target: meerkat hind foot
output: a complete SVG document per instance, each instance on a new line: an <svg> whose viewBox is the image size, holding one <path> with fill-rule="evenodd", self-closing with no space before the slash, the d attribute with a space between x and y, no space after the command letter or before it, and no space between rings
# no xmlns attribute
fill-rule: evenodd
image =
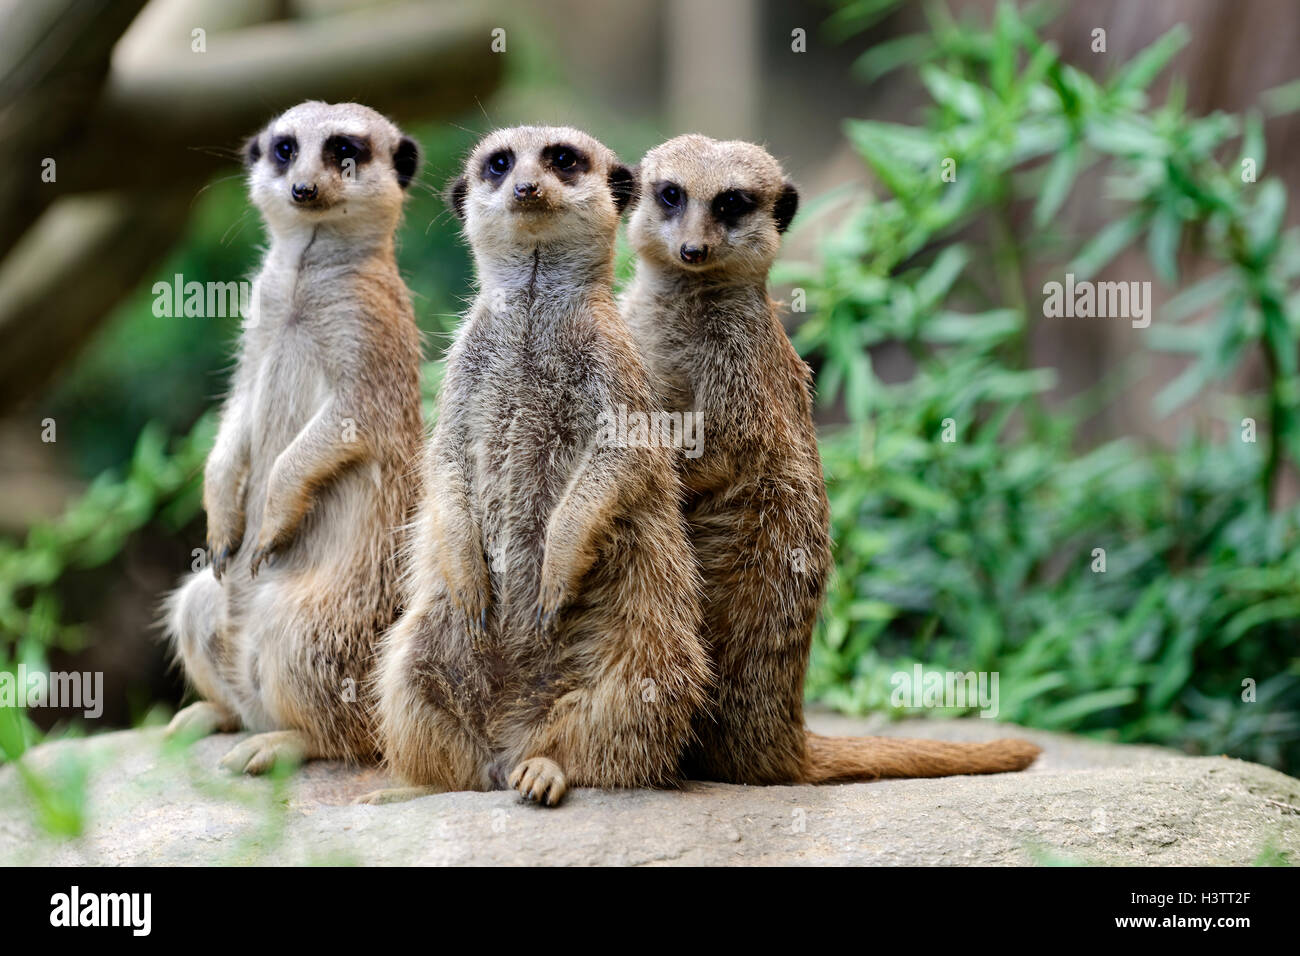
<svg viewBox="0 0 1300 956"><path fill-rule="evenodd" d="M198 701L178 711L173 717L165 731L165 737L170 740L175 739L195 740L219 732L232 732L239 729L240 723L237 717L221 706L208 701Z"/></svg>
<svg viewBox="0 0 1300 956"><path fill-rule="evenodd" d="M523 761L513 770L508 779L509 786L519 792L522 797L546 806L556 806L567 792L567 783L562 769L556 762L544 757L533 757Z"/></svg>
<svg viewBox="0 0 1300 956"><path fill-rule="evenodd" d="M422 797L446 792L443 788L434 786L413 786L409 787L387 788L366 793L354 799L351 804L358 805L383 805L404 802Z"/></svg>
<svg viewBox="0 0 1300 956"><path fill-rule="evenodd" d="M308 743L299 731L275 731L255 735L235 746L220 762L222 768L232 773L263 774L275 767L287 764L297 765L310 756Z"/></svg>

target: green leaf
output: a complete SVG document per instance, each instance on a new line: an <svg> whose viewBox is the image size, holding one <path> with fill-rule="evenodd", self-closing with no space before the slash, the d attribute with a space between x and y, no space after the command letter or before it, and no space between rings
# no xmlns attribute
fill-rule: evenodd
<svg viewBox="0 0 1300 956"><path fill-rule="evenodd" d="M1139 235L1145 223L1146 214L1140 210L1111 222L1089 241L1078 254L1070 267L1077 280L1089 280L1107 265Z"/></svg>
<svg viewBox="0 0 1300 956"><path fill-rule="evenodd" d="M1266 142L1263 121L1260 113L1256 110L1252 110L1247 116L1243 138L1240 159L1250 159L1254 161L1256 169L1256 176L1261 175L1264 168L1266 156Z"/></svg>
<svg viewBox="0 0 1300 956"><path fill-rule="evenodd" d="M921 67L920 76L931 95L938 103L969 119L978 121L983 118L985 111L983 90L978 86L944 71L935 66L927 64Z"/></svg>
<svg viewBox="0 0 1300 956"><path fill-rule="evenodd" d="M846 122L846 133L881 182L896 196L906 201L916 198L922 183L916 159L923 149L926 163L934 162L934 151L929 139L915 130L903 127L906 133L899 134L899 127L889 124L852 120ZM937 165L932 174L937 182L939 172Z"/></svg>
<svg viewBox="0 0 1300 956"><path fill-rule="evenodd" d="M1006 340L1019 332L1023 323L1020 313L1014 309L999 309L974 315L951 312L944 312L932 318L924 324L921 330L921 336L925 341L937 344L955 344L977 342L991 346Z"/></svg>
<svg viewBox="0 0 1300 956"><path fill-rule="evenodd" d="M1161 317L1173 321L1179 321L1196 313L1221 299L1237 286L1238 278L1233 272L1225 269L1186 287L1166 303Z"/></svg>
<svg viewBox="0 0 1300 956"><path fill-rule="evenodd" d="M1218 647L1229 647L1255 628L1274 620L1283 620L1292 621L1300 618L1300 598L1280 597L1256 604L1236 614L1227 622L1219 636Z"/></svg>
<svg viewBox="0 0 1300 956"><path fill-rule="evenodd" d="M933 38L927 34L914 34L895 38L873 46L855 61L852 68L855 73L865 79L868 83L872 83L891 72L903 66L923 60L936 49Z"/></svg>
<svg viewBox="0 0 1300 956"><path fill-rule="evenodd" d="M1077 142L1072 142L1054 157L1048 168L1041 189L1040 195L1033 214L1034 225L1038 228L1043 228L1054 218L1069 194L1078 171L1079 151Z"/></svg>
<svg viewBox="0 0 1300 956"><path fill-rule="evenodd" d="M1138 699L1138 690L1132 687L1118 688L1084 694L1055 706L1041 713L1037 722L1043 727L1066 728L1077 726L1085 717L1101 711L1129 705Z"/></svg>
<svg viewBox="0 0 1300 956"><path fill-rule="evenodd" d="M935 260L923 276L916 282L915 291L921 307L925 309L932 309L945 297L969 260L969 252L962 244L947 246Z"/></svg>
<svg viewBox="0 0 1300 956"><path fill-rule="evenodd" d="M1114 93L1120 93L1144 90L1190 40L1190 32L1186 26L1180 23L1174 27L1141 52L1120 69L1109 85L1109 90Z"/></svg>
<svg viewBox="0 0 1300 956"><path fill-rule="evenodd" d="M1285 215L1287 200L1286 189L1279 179L1269 179L1258 185L1256 201L1250 215L1246 219L1249 247L1252 255L1262 259L1268 257L1277 244Z"/></svg>
<svg viewBox="0 0 1300 956"><path fill-rule="evenodd" d="M902 0L850 0L840 5L825 22L832 37L842 39L865 30L887 17L902 4Z"/></svg>
<svg viewBox="0 0 1300 956"><path fill-rule="evenodd" d="M1182 230L1182 220L1168 205L1159 209L1153 216L1148 234L1147 254L1157 275L1166 283L1171 284L1177 282L1177 256Z"/></svg>
<svg viewBox="0 0 1300 956"><path fill-rule="evenodd" d="M1001 99L1006 100L1009 96L1014 78L1021 25L1014 5L1006 0L999 0L995 18L994 54L990 69L991 87Z"/></svg>
<svg viewBox="0 0 1300 956"><path fill-rule="evenodd" d="M1287 114L1300 110L1300 78L1264 92L1261 97L1266 114L1271 117Z"/></svg>

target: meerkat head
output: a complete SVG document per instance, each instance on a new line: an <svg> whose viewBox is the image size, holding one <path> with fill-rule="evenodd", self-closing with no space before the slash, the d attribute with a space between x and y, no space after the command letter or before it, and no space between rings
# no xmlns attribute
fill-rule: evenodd
<svg viewBox="0 0 1300 956"><path fill-rule="evenodd" d="M325 222L344 227L392 229L399 218L405 191L419 166L419 147L390 121L369 107L354 103L336 104L308 101L278 116L246 143L245 154L251 197L273 231L313 226Z"/></svg>
<svg viewBox="0 0 1300 956"><path fill-rule="evenodd" d="M589 135L573 128L528 126L498 130L485 137L471 153L463 174L448 187L448 203L464 224L466 235L473 247L490 255L495 247L506 253L556 240L570 246L589 241L594 253L609 255L620 216L635 195L636 181L629 169L618 162L613 152Z"/></svg>
<svg viewBox="0 0 1300 956"><path fill-rule="evenodd" d="M701 135L683 135L662 144L646 154L638 170L641 199L629 223L629 239L641 257L657 265L698 273L722 272L739 275L765 276L779 251L780 237L789 225L798 207L798 193L775 159L761 147L741 141L720 142Z"/></svg>

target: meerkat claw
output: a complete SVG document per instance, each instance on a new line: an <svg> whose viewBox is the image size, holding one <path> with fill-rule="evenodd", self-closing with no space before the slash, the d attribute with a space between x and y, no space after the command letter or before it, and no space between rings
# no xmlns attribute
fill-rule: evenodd
<svg viewBox="0 0 1300 956"><path fill-rule="evenodd" d="M226 570L232 549L229 547L225 547L215 554L212 563L213 574L216 579L220 581Z"/></svg>
<svg viewBox="0 0 1300 956"><path fill-rule="evenodd" d="M256 578L259 570L264 565L270 567L274 567L274 560L276 553L276 548L271 545L257 548L251 557L249 571L251 577Z"/></svg>

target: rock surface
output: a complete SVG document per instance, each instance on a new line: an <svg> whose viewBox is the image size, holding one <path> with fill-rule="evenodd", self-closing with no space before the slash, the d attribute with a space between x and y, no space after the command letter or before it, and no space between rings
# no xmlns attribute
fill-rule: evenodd
<svg viewBox="0 0 1300 956"><path fill-rule="evenodd" d="M887 733L966 741L1021 734L1045 748L1035 767L1021 774L827 786L751 787L695 783L679 792L577 790L556 810L523 804L511 793L449 793L386 806L351 806L353 797L389 784L380 771L318 761L281 780L229 778L216 764L239 737L221 736L198 741L187 751L164 745L160 730L127 731L42 745L23 759L45 781L86 772L84 829L80 838L60 839L47 835L15 767L0 767L0 864L182 865L227 863L482 864L900 864L909 865L1085 863L1179 865L1300 861L1300 781L1262 766L1222 757L1190 757L1155 747L1113 745L972 719L884 725L829 715L812 715L813 728L825 733Z"/></svg>

